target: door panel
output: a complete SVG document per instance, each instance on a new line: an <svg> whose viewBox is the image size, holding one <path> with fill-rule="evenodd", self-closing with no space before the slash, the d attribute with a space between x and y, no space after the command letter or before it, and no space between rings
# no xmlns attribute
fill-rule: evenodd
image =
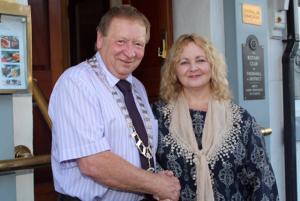
<svg viewBox="0 0 300 201"><path fill-rule="evenodd" d="M131 0L129 1L123 1L123 3L129 3L135 7L144 14L149 20L151 24L150 40L146 47L145 54L144 58L140 65L133 74L145 85L149 98L150 102L157 100L159 95L160 73L161 67L164 59L158 56L158 48L162 49L162 39L166 37L167 41L166 48L168 49L173 41L172 12L171 13L172 5L172 1L167 0L153 1L149 1Z"/></svg>
<svg viewBox="0 0 300 201"><path fill-rule="evenodd" d="M71 65L75 65L91 57L95 54L96 29L97 24L98 24L100 19L109 8L109 0L73 0L69 2L70 29L70 37L71 55L70 53L71 59Z"/></svg>
<svg viewBox="0 0 300 201"><path fill-rule="evenodd" d="M53 86L53 76L56 71L61 71L62 61L57 59L58 58L57 54L61 54L61 50L56 50L56 48L60 49L61 43L57 36L59 36L60 32L55 26L59 26L59 23L53 23L53 18L58 15L54 12L59 12L59 10L52 12L58 2L60 6L60 1L56 0L28 0L28 4L31 6L32 22L32 72L33 78L37 83L46 99L48 100ZM39 109L35 103L33 103L33 155L49 154L51 150L51 131L44 119ZM51 166L34 169L34 173L35 201L50 200L56 200L56 194L53 189ZM55 71L53 70L55 65Z"/></svg>

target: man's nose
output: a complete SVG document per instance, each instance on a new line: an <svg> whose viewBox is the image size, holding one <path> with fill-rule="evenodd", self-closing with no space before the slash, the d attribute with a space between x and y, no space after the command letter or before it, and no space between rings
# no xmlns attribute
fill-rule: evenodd
<svg viewBox="0 0 300 201"><path fill-rule="evenodd" d="M126 56L131 58L136 56L136 53L133 45L129 43L127 45L126 43L125 51L124 51Z"/></svg>

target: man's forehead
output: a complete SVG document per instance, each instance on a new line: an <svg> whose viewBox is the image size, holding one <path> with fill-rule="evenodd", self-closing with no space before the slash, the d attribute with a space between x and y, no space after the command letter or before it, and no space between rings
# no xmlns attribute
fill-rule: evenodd
<svg viewBox="0 0 300 201"><path fill-rule="evenodd" d="M121 24L126 24L124 23L135 25L139 25L145 28L146 30L146 27L142 20L133 18L120 17L116 17L112 19L110 24L108 28L108 30L113 26L117 25L118 27Z"/></svg>
<svg viewBox="0 0 300 201"><path fill-rule="evenodd" d="M146 35L146 28L143 23L138 20L135 20L123 18L114 18L111 23L107 31L107 36L117 36L121 37L123 36L140 37L141 39L145 39ZM134 30L132 30L134 26L136 26L138 30L132 31Z"/></svg>

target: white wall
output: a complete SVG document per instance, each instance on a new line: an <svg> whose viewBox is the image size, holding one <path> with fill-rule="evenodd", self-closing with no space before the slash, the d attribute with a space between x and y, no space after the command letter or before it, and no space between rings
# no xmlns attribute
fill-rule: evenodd
<svg viewBox="0 0 300 201"><path fill-rule="evenodd" d="M14 142L15 146L20 145L24 145L28 147L33 152L33 125L32 102L32 98L31 94L24 94L20 95L13 95L13 109L14 115L13 113L14 121ZM34 187L33 174L33 170L26 170L24 171L18 171L16 178L16 193L17 201L34 201Z"/></svg>
<svg viewBox="0 0 300 201"><path fill-rule="evenodd" d="M173 0L173 20L174 40L180 35L184 33L196 33L201 35L207 38L224 54L225 49L224 36L223 8L223 1L221 0Z"/></svg>
<svg viewBox="0 0 300 201"><path fill-rule="evenodd" d="M269 52L268 56L269 68L269 84L270 102L269 108L270 126L273 132L270 137L270 158L275 175L279 192L280 200L285 201L285 170L284 153L283 130L283 111L282 76L282 70L281 59L284 48L283 43L279 40L269 39Z"/></svg>

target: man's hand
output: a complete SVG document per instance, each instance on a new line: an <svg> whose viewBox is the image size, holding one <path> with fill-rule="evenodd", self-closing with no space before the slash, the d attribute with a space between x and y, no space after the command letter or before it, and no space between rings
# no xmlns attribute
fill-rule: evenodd
<svg viewBox="0 0 300 201"><path fill-rule="evenodd" d="M177 201L179 197L180 189L180 184L178 180L171 171L163 171L159 173L152 173L136 167L131 164L119 156L115 154L110 151L106 151L78 159L77 163L78 162L80 170L83 174L92 178L96 181L109 187L115 189L119 189L125 191L144 193L151 194L162 200L168 199L172 201Z"/></svg>
<svg viewBox="0 0 300 201"><path fill-rule="evenodd" d="M157 182L157 186L156 184L157 189L157 193L153 195L154 199L162 201L175 201L179 200L180 193L180 189L181 189L179 181L174 175L172 171L162 171L158 173L157 172L158 179L156 180Z"/></svg>

